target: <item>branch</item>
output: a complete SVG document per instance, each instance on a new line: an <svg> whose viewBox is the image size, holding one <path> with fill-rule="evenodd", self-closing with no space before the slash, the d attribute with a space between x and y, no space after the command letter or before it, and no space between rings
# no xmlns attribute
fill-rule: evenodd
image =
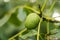
<svg viewBox="0 0 60 40"><path fill-rule="evenodd" d="M49 22L58 23L60 22L60 21L55 20L54 18L50 18L45 16L46 17L42 17L43 21L48 21L49 19ZM28 6L26 6L24 7L33 11L39 15L41 17L40 13L43 13L41 12L40 12Z"/></svg>
<svg viewBox="0 0 60 40"><path fill-rule="evenodd" d="M16 37L20 35L27 30L26 28L24 29L15 35L8 39L8 40L12 40Z"/></svg>
<svg viewBox="0 0 60 40"><path fill-rule="evenodd" d="M48 21L54 23L59 23L60 21L50 19L46 18L43 17L43 21Z"/></svg>

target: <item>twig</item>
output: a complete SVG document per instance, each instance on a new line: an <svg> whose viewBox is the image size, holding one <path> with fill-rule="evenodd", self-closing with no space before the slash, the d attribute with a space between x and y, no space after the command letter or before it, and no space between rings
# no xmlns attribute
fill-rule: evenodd
<svg viewBox="0 0 60 40"><path fill-rule="evenodd" d="M51 12L56 2L56 0L54 0L54 1L51 6L49 10L49 14Z"/></svg>
<svg viewBox="0 0 60 40"><path fill-rule="evenodd" d="M56 2L56 0L54 0L54 1L49 10L49 14L51 12ZM49 19L47 22L47 34L50 34L49 33ZM47 35L47 40L49 40L49 36Z"/></svg>
<svg viewBox="0 0 60 40"><path fill-rule="evenodd" d="M49 20L47 23L47 34L50 34L49 33ZM49 36L47 35L47 40L49 40Z"/></svg>
<svg viewBox="0 0 60 40"><path fill-rule="evenodd" d="M40 14L40 12L31 7L27 6L23 7L31 10L38 14Z"/></svg>
<svg viewBox="0 0 60 40"><path fill-rule="evenodd" d="M45 1L41 9L41 11L43 11L48 0L45 0Z"/></svg>
<svg viewBox="0 0 60 40"><path fill-rule="evenodd" d="M40 26L42 21L42 17L40 20L40 22L38 26L38 31L37 36L37 40L39 40L39 35L41 37L40 34ZM41 38L41 39L42 39L43 38Z"/></svg>
<svg viewBox="0 0 60 40"><path fill-rule="evenodd" d="M8 40L12 40L13 39L19 35L20 35L27 30L26 28L24 29L15 35L8 39Z"/></svg>

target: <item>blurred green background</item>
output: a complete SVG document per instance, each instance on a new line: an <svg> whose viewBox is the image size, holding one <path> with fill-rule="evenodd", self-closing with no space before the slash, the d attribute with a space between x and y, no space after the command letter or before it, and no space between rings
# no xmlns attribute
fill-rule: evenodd
<svg viewBox="0 0 60 40"><path fill-rule="evenodd" d="M19 32L25 28L25 27L24 23L26 18L28 14L32 13L36 13L35 12L27 8L24 8L25 4L26 5L32 8L33 8L38 11L39 10L38 6L41 5L42 8L43 3L44 5L45 0L0 0L0 40L7 40L11 37L15 35ZM56 2L53 8L49 14L48 12L52 4L55 0L48 0L45 7L43 12L42 13L49 16L49 17L53 18L53 15L55 12L59 14L60 16L59 12L60 14L60 0L56 0ZM49 22L50 24L49 23L49 28L51 35L48 35L52 38L49 40L55 40L57 37L57 40L59 39L60 40L60 23L53 23ZM23 36L19 36L12 40L36 40L37 28L29 31L28 30L21 35ZM44 20L41 24L41 32L40 30L41 35L40 40L45 40L47 39L45 38L46 30L47 22L45 21ZM42 38L43 39L41 39L41 38Z"/></svg>

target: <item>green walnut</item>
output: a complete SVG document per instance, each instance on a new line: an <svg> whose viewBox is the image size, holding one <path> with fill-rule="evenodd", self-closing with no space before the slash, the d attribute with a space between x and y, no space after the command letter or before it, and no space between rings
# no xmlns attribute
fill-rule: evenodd
<svg viewBox="0 0 60 40"><path fill-rule="evenodd" d="M27 17L25 23L25 27L28 29L32 29L37 27L39 23L40 19L40 17L35 13L30 13Z"/></svg>

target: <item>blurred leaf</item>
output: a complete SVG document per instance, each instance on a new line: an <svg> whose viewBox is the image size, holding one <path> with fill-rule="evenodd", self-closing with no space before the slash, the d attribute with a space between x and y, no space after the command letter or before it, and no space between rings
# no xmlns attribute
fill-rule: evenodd
<svg viewBox="0 0 60 40"><path fill-rule="evenodd" d="M29 13L33 13L33 11L29 9L21 7L22 8L18 8L18 7L27 5L28 6L33 8L38 11L40 10L38 6L40 5L42 8L43 3L44 5L45 0L11 0L7 2L3 0L0 0L0 40L9 40L7 39L14 35L18 33L20 31L25 28L24 22L26 18ZM49 14L48 12L54 0L48 0L48 1L45 7L43 12L41 12L45 15L49 15L47 16L52 17L53 14L56 9L60 14L60 0L55 0L57 1L54 7ZM37 32L36 29L34 30L29 30L25 31L22 35L18 35L20 36L13 39L15 40L36 40L36 36ZM49 32L52 34L49 34L49 35L52 39L50 40L58 40L56 38L60 38L60 28L56 26L59 26L54 24L54 23L49 22ZM42 40L46 40L46 39L45 36L46 38L45 34L47 33L47 28L46 30L47 24L46 20L45 22L44 20L41 24L41 26L40 35L41 35L40 40L41 40L44 39ZM43 38L41 39L41 36ZM56 39L53 39L54 37ZM47 35L47 36L48 36L48 35ZM59 40L60 40L60 39L59 39Z"/></svg>
<svg viewBox="0 0 60 40"><path fill-rule="evenodd" d="M6 5L4 4L7 4L3 2L1 3L0 4L0 19L3 18L7 10L5 7Z"/></svg>
<svg viewBox="0 0 60 40"><path fill-rule="evenodd" d="M34 36L30 36L32 37L29 37L25 39L19 38L19 40L36 40L36 37Z"/></svg>
<svg viewBox="0 0 60 40"><path fill-rule="evenodd" d="M6 31L8 24L7 26L7 22L3 27L0 27L0 39L3 40L7 40L8 38L6 34L5 33L5 29Z"/></svg>
<svg viewBox="0 0 60 40"><path fill-rule="evenodd" d="M39 32L43 33L46 33L46 29L47 23L48 22L44 21L41 23L41 31Z"/></svg>
<svg viewBox="0 0 60 40"><path fill-rule="evenodd" d="M18 9L18 15L17 16L20 21L24 22L24 21L26 18L26 13L23 9L23 7L22 7Z"/></svg>
<svg viewBox="0 0 60 40"><path fill-rule="evenodd" d="M58 30L59 32L58 33L51 35L50 36L51 40L53 39L57 39L55 38L60 39L60 29Z"/></svg>
<svg viewBox="0 0 60 40"><path fill-rule="evenodd" d="M21 37L23 39L25 39L29 37L33 36L37 34L37 31L35 30L31 30L31 31L25 34L26 35L18 36Z"/></svg>
<svg viewBox="0 0 60 40"><path fill-rule="evenodd" d="M54 30L50 30L50 32L51 34L55 34L59 32L58 29L52 29Z"/></svg>
<svg viewBox="0 0 60 40"><path fill-rule="evenodd" d="M0 27L4 25L9 19L11 16L11 14L7 14L1 19L0 20Z"/></svg>
<svg viewBox="0 0 60 40"><path fill-rule="evenodd" d="M47 30L47 22L45 21L44 20L41 24L41 31L40 32L44 34L46 34ZM55 27L54 23L49 22L49 31L55 29Z"/></svg>
<svg viewBox="0 0 60 40"><path fill-rule="evenodd" d="M17 15L16 14L12 14L12 15L9 21L10 21L10 23L14 24L16 26L20 26L21 22L17 17Z"/></svg>
<svg viewBox="0 0 60 40"><path fill-rule="evenodd" d="M11 16L15 11L17 9L15 9L11 10L7 11L7 12L1 20L0 18L0 27L1 27L9 20Z"/></svg>

